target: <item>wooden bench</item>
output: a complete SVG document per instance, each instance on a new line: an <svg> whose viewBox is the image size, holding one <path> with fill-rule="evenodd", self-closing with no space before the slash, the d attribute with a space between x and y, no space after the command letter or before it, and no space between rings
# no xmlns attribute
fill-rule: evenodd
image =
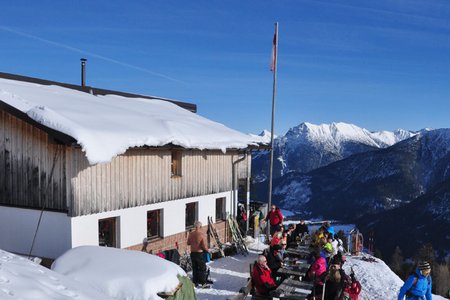
<svg viewBox="0 0 450 300"><path fill-rule="evenodd" d="M294 299L301 300L306 299L311 292L313 285L312 283L299 281L294 279L288 278L278 287L275 291L271 292L273 299Z"/></svg>
<svg viewBox="0 0 450 300"><path fill-rule="evenodd" d="M250 263L249 268L249 272L250 276L247 282L247 284L240 289L238 294L236 297L232 298L234 300L243 300L247 298L249 294L252 295L253 285L252 280L251 278L252 274L253 267L256 262L252 263ZM252 297L252 299L256 299L253 296ZM228 300L232 300L229 297Z"/></svg>
<svg viewBox="0 0 450 300"><path fill-rule="evenodd" d="M273 298L269 296L265 296L255 295L254 290L252 278L253 267L256 263L256 260L255 262L250 264L249 266L250 276L247 282L247 285L243 287L239 290L239 294L237 298L237 299L241 300L247 299L248 295L252 295L252 300L270 300Z"/></svg>

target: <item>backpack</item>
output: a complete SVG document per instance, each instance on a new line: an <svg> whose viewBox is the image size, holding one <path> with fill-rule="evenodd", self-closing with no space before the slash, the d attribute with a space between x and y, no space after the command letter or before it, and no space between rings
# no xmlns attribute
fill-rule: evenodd
<svg viewBox="0 0 450 300"><path fill-rule="evenodd" d="M418 279L418 274L415 272L411 272L413 273L409 275L415 276L414 277L414 281L411 287L407 292L406 294L409 295L411 295L411 292L410 292L417 284L419 277ZM431 276L427 276L428 283L428 287L429 286L431 282L430 277Z"/></svg>
<svg viewBox="0 0 450 300"><path fill-rule="evenodd" d="M244 208L243 210L242 208L241 213L241 217L243 221L247 221L247 214Z"/></svg>
<svg viewBox="0 0 450 300"><path fill-rule="evenodd" d="M350 276L346 275L345 281L344 288L341 293L341 294L338 299L341 300L358 300L358 297L362 289L360 282L356 279L354 275L353 274Z"/></svg>

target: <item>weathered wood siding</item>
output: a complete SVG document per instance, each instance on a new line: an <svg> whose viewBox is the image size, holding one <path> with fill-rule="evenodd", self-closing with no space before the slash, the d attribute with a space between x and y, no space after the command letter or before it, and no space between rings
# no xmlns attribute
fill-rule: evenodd
<svg viewBox="0 0 450 300"><path fill-rule="evenodd" d="M126 153L115 158L109 163L90 166L84 154L80 149L68 148L66 153L67 161L67 186L71 187L70 197L71 201L71 215L76 216L132 207L154 203L228 191L232 190L232 162L238 159L237 151L224 154L219 151L182 150L182 177L171 177L171 150L145 149L130 149ZM247 159L238 164L247 167ZM240 171L241 176L244 171Z"/></svg>
<svg viewBox="0 0 450 300"><path fill-rule="evenodd" d="M182 150L182 177L171 177L171 151L167 149L130 149L126 153L115 158L109 163L90 166L85 155L79 147L52 144L47 133L5 112L0 111L0 205L7 205L32 208L68 211L69 215L76 216L101 212L172 200L223 192L232 190L232 174L233 162L243 156L236 151L230 151L224 154L220 151ZM248 173L248 157L236 165L236 175L240 178L245 178Z"/></svg>
<svg viewBox="0 0 450 300"><path fill-rule="evenodd" d="M0 205L8 205L21 207L40 208L63 211L68 209L66 201L65 154L64 146L53 144L49 144L47 133L5 112L0 111ZM53 174L51 175L53 167Z"/></svg>

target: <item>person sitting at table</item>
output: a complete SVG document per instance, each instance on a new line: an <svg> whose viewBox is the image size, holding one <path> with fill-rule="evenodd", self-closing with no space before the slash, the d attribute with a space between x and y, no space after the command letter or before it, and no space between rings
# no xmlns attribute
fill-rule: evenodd
<svg viewBox="0 0 450 300"><path fill-rule="evenodd" d="M294 247L297 245L296 242L295 225L293 224L289 224L288 229L286 233L286 241L287 247L285 248Z"/></svg>
<svg viewBox="0 0 450 300"><path fill-rule="evenodd" d="M309 235L309 230L307 224L304 222L306 221L302 219L295 227L295 236L298 237L300 238L298 239L302 239L305 235Z"/></svg>
<svg viewBox="0 0 450 300"><path fill-rule="evenodd" d="M282 247L280 251L280 256L281 256L283 260L287 257L286 248L287 250L287 242L284 240L282 240L281 243L281 247Z"/></svg>
<svg viewBox="0 0 450 300"><path fill-rule="evenodd" d="M311 266L308 271L307 278L308 278L313 281L313 296L317 295L321 295L323 290L324 278L326 276L327 266L326 260L324 256L323 251L316 249L314 253L315 260Z"/></svg>
<svg viewBox="0 0 450 300"><path fill-rule="evenodd" d="M283 238L283 233L284 229L282 225L278 225L277 229L273 235L270 245L273 246L279 244L281 244L281 242Z"/></svg>
<svg viewBox="0 0 450 300"><path fill-rule="evenodd" d="M322 242L323 244L323 246L322 247L327 258L333 257L332 256L333 252L332 239L332 235L330 234L329 233L328 238L324 238Z"/></svg>
<svg viewBox="0 0 450 300"><path fill-rule="evenodd" d="M328 230L330 227L331 226L329 221L325 221L321 224L323 225L319 228L323 229L327 234L328 232Z"/></svg>
<svg viewBox="0 0 450 300"><path fill-rule="evenodd" d="M311 245L312 247L316 247L320 246L321 239L322 240L325 236L326 232L324 228L322 227L321 227L314 233Z"/></svg>
<svg viewBox="0 0 450 300"><path fill-rule="evenodd" d="M268 252L266 257L267 259L267 263L273 274L275 277L275 273L279 270L278 269L282 267L283 263L283 259L281 255L281 252L282 246L278 244L277 245L271 246Z"/></svg>
<svg viewBox="0 0 450 300"><path fill-rule="evenodd" d="M267 264L267 258L263 255L259 255L256 263L253 268L251 278L256 291L256 295L261 296L269 296L269 291L276 289L277 285L272 277L271 271Z"/></svg>

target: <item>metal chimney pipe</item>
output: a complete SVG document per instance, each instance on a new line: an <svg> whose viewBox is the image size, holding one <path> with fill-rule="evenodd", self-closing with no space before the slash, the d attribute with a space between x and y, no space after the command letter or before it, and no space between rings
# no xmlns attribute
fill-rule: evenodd
<svg viewBox="0 0 450 300"><path fill-rule="evenodd" d="M80 59L81 63L81 86L83 87L87 86L86 85L85 78L86 80L85 68L87 60L88 59L82 58Z"/></svg>

